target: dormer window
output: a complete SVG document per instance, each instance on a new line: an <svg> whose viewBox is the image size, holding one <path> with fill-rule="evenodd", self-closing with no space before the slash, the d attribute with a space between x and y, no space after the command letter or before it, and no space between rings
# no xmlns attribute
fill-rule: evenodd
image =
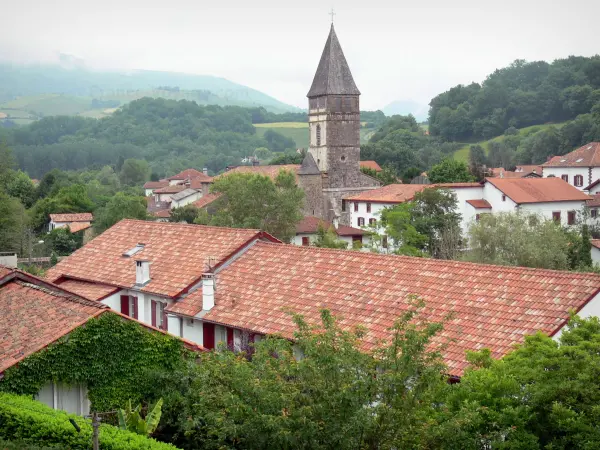
<svg viewBox="0 0 600 450"><path fill-rule="evenodd" d="M145 248L145 244L141 243L137 243L136 246L128 250L121 255L127 257L131 257L133 256Z"/></svg>
<svg viewBox="0 0 600 450"><path fill-rule="evenodd" d="M321 146L321 127L322 126L318 125L316 127L316 144L317 146Z"/></svg>

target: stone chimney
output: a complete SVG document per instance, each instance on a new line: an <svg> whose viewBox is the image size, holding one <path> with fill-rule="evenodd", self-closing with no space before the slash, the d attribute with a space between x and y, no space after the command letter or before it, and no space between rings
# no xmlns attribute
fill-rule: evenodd
<svg viewBox="0 0 600 450"><path fill-rule="evenodd" d="M339 217L337 216L336 215L333 219L333 225L336 230L338 229L339 225Z"/></svg>
<svg viewBox="0 0 600 450"><path fill-rule="evenodd" d="M214 296L215 290L215 277L214 273L204 273L202 276L202 310L207 311L211 310L215 304Z"/></svg>
<svg viewBox="0 0 600 450"><path fill-rule="evenodd" d="M204 167L202 170L203 174L207 176L208 176L208 168Z"/></svg>
<svg viewBox="0 0 600 450"><path fill-rule="evenodd" d="M151 280L150 275L150 261L146 260L136 260L136 285L140 286L144 286Z"/></svg>

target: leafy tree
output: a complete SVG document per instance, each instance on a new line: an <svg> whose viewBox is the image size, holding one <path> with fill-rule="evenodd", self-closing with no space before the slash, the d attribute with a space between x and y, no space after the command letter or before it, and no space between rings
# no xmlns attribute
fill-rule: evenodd
<svg viewBox="0 0 600 450"><path fill-rule="evenodd" d="M0 189L0 252L15 252L22 253L23 249L23 241L25 228L27 224L27 219L25 213L25 209L18 199L9 196Z"/></svg>
<svg viewBox="0 0 600 450"><path fill-rule="evenodd" d="M412 180L416 177L420 176L422 172L419 168L413 167L411 167L407 169L402 173L402 182L406 184L410 184Z"/></svg>
<svg viewBox="0 0 600 450"><path fill-rule="evenodd" d="M283 152L290 149L294 149L297 147L295 142L293 139L286 137L279 133L271 129L267 129L263 136L264 139L266 140L268 149L273 152Z"/></svg>
<svg viewBox="0 0 600 450"><path fill-rule="evenodd" d="M282 154L280 153L275 156L268 164L275 165L299 164L301 164L305 156L305 152L299 153L295 151L293 152L286 152Z"/></svg>
<svg viewBox="0 0 600 450"><path fill-rule="evenodd" d="M185 448L311 448L315 449L398 448L419 448L433 425L427 418L433 416L439 406L438 392L445 388L444 369L438 347L430 341L442 328L441 324L417 321L420 302L399 318L391 331L391 338L373 351L364 351L362 329L343 331L328 311L322 311L320 324L311 325L298 316L294 318L298 326L293 345L289 340L271 336L254 345L251 359L227 350L205 353L191 376L190 390L179 398L182 402L179 418L180 436L185 429ZM296 353L303 355L298 361L295 357Z"/></svg>
<svg viewBox="0 0 600 450"><path fill-rule="evenodd" d="M11 196L19 199L25 207L30 207L36 199L36 189L30 178L22 170L14 173L7 182L5 188L6 193Z"/></svg>
<svg viewBox="0 0 600 450"><path fill-rule="evenodd" d="M267 148L264 147L260 147L255 150L254 155L261 161L268 161L272 159L272 152Z"/></svg>
<svg viewBox="0 0 600 450"><path fill-rule="evenodd" d="M432 183L444 183L467 182L473 181L473 178L466 163L451 158L447 158L440 163L432 167L428 172L428 177Z"/></svg>
<svg viewBox="0 0 600 450"><path fill-rule="evenodd" d="M394 169L389 166L384 166L380 172L377 172L376 170L366 167L360 167L361 172L374 178L380 181L383 185L387 185L397 183L398 179Z"/></svg>
<svg viewBox="0 0 600 450"><path fill-rule="evenodd" d="M103 208L100 208L95 214L94 229L98 234L109 228L124 218L147 220L146 202L145 198L127 195L119 191Z"/></svg>
<svg viewBox="0 0 600 450"><path fill-rule="evenodd" d="M328 248L341 249L345 249L348 247L348 243L339 239L335 231L331 228L327 229L320 225L317 231L317 239L312 243L315 247Z"/></svg>
<svg viewBox="0 0 600 450"><path fill-rule="evenodd" d="M304 196L303 191L296 186L295 178L293 174L287 171L280 171L274 181L268 177L257 174L245 173L237 173L218 178L211 187L211 191L224 194L218 201L220 208L213 217L211 223L218 226L222 226L260 229L268 232L282 240L288 243L295 234L296 225L302 218L301 209Z"/></svg>
<svg viewBox="0 0 600 450"><path fill-rule="evenodd" d="M469 151L469 169L474 178L478 180L483 180L484 176L484 166L487 166L487 160L484 149L479 145L471 145Z"/></svg>
<svg viewBox="0 0 600 450"><path fill-rule="evenodd" d="M120 172L120 181L125 185L133 186L142 184L149 179L150 173L150 169L148 164L145 160L127 159L124 162Z"/></svg>
<svg viewBox="0 0 600 450"><path fill-rule="evenodd" d="M393 253L412 256L424 256L426 253L425 249L427 245L428 239L426 235L420 233L415 227L413 221L413 213L416 206L414 202L405 202L394 207L383 210L381 214L381 224L384 228L384 234L380 233L379 224L370 224L369 229L371 230L370 237L371 249L380 253Z"/></svg>
<svg viewBox="0 0 600 450"><path fill-rule="evenodd" d="M16 164L12 151L4 141L0 138L0 188L3 188L12 177L12 172Z"/></svg>
<svg viewBox="0 0 600 450"><path fill-rule="evenodd" d="M594 448L600 440L600 431L597 426L598 416L597 406L600 399L599 371L600 363L600 321L595 317L584 319L573 317L557 341L540 333L526 337L525 343L499 361L491 359L488 350L469 354L474 367L466 372L459 383L451 387L445 401L447 409L443 412L444 418L438 417L438 422L455 421L462 425L447 435L444 448L457 449L501 448L512 449L536 448L555 449Z"/></svg>
<svg viewBox="0 0 600 450"><path fill-rule="evenodd" d="M195 221L199 214L199 209L192 204L188 204L181 207L171 209L170 214L169 221L177 223L181 222L185 222L191 224Z"/></svg>
<svg viewBox="0 0 600 450"><path fill-rule="evenodd" d="M567 232L554 222L535 215L528 215L516 213L481 214L479 221L471 223L468 233L469 250L464 257L473 262L564 270L569 268L569 254L570 240Z"/></svg>
<svg viewBox="0 0 600 450"><path fill-rule="evenodd" d="M82 246L83 236L80 234L71 233L68 228L56 228L47 234L44 239L53 255L63 256L67 256L74 252L78 248Z"/></svg>

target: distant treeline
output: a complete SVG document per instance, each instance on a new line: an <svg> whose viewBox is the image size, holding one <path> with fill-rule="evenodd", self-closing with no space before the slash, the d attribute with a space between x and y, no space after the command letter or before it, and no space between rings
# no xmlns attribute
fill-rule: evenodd
<svg viewBox="0 0 600 450"><path fill-rule="evenodd" d="M432 99L430 103L429 125L431 134L452 141L464 141L473 138L489 138L500 135L510 127L520 128L551 122L562 122L590 112L594 106L600 103L600 56L586 57L571 56L565 59L559 59L550 64L544 61L528 62L517 60L508 67L497 70L486 79L482 84L458 85Z"/></svg>

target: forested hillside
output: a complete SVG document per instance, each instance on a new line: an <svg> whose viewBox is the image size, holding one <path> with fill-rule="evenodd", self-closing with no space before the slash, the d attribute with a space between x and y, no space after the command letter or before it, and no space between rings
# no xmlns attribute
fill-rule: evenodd
<svg viewBox="0 0 600 450"><path fill-rule="evenodd" d="M429 124L431 134L449 141L466 141L472 139L489 138L500 135L510 127L519 128L551 122L562 122L590 112L593 106L600 102L600 56L588 57L571 57L564 59L559 59L550 64L544 61L528 62L518 60L508 67L496 70L482 84L458 85L432 99L430 103Z"/></svg>
<svg viewBox="0 0 600 450"><path fill-rule="evenodd" d="M214 174L231 164L239 164L243 157L254 154L256 148L266 148L272 152L295 150L296 145L294 141L272 131L259 138L252 123L252 115L258 115L260 111L238 107L200 106L193 102L145 98L130 103L108 117L99 120L76 117L59 116L45 118L28 126L2 130L4 138L12 149L21 169L33 177L40 177L51 169L74 170L114 165L120 160L131 158L146 159L155 175L161 176L174 173L188 167L208 167Z"/></svg>

